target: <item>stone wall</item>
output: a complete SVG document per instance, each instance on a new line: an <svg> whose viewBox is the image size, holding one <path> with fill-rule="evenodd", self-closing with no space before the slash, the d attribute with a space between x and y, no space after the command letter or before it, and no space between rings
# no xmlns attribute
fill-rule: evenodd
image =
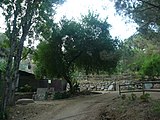
<svg viewBox="0 0 160 120"><path fill-rule="evenodd" d="M104 75L97 75L81 76L77 76L77 78L76 78L80 84L80 88L81 92L83 90L100 91L116 90L119 90L119 84L124 84L131 83L133 81L137 81L139 78L140 77L133 74L123 74L121 75L110 75L112 76Z"/></svg>

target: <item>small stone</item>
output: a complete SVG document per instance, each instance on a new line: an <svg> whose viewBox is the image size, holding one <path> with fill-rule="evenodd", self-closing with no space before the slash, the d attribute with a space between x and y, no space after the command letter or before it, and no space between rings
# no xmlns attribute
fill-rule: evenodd
<svg viewBox="0 0 160 120"><path fill-rule="evenodd" d="M16 117L12 116L11 119L14 119Z"/></svg>
<svg viewBox="0 0 160 120"><path fill-rule="evenodd" d="M17 111L17 114L20 114L20 111Z"/></svg>

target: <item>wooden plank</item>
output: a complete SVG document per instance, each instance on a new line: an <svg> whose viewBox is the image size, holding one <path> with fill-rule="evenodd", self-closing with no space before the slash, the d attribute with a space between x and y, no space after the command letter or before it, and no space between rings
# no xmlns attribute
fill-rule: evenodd
<svg viewBox="0 0 160 120"><path fill-rule="evenodd" d="M143 92L143 94L146 92L160 92L160 89L145 89L145 86L144 85L148 83L156 84L160 84L160 81L140 81L140 82L129 84L123 84L119 85L119 95L121 95L121 93L125 93L136 92ZM121 86L135 86L136 85L142 85L142 89L138 90L123 90L122 91Z"/></svg>
<svg viewBox="0 0 160 120"><path fill-rule="evenodd" d="M144 89L144 91L151 92L160 92L160 89Z"/></svg>
<svg viewBox="0 0 160 120"><path fill-rule="evenodd" d="M139 84L122 84L118 86L126 86L137 85L141 85L143 83Z"/></svg>
<svg viewBox="0 0 160 120"><path fill-rule="evenodd" d="M142 92L142 90L124 90L126 91L121 91L121 93L125 93L136 92Z"/></svg>

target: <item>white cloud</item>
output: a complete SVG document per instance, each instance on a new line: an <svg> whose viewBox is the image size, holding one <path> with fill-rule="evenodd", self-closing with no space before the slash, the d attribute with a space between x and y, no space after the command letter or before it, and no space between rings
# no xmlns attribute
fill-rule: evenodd
<svg viewBox="0 0 160 120"><path fill-rule="evenodd" d="M100 13L100 17L102 18L106 18L108 15L108 21L110 25L111 23L112 29L111 27L110 32L113 38L114 37L118 37L121 39L125 39L129 37L135 32L136 32L136 26L138 26L134 23L131 23L125 24L126 21L120 16L116 15L116 12L114 7L114 3L110 0L67 0L64 4L57 9L57 13L55 17L55 21L59 21L64 15L69 19L73 18L78 19L81 15L81 14L85 15L87 14L89 9L92 10L97 11L95 12Z"/></svg>
<svg viewBox="0 0 160 120"><path fill-rule="evenodd" d="M124 39L129 37L130 36L135 32L136 32L136 25L135 23L131 23L125 24L125 19L117 15L116 14L115 16L116 12L114 8L114 3L109 0L67 0L64 4L57 9L57 13L55 17L54 16L55 21L59 21L61 17L65 16L70 19L73 18L77 19L80 18L81 14L84 15L86 15L87 14L89 9L92 10L97 11L95 12L100 13L100 17L102 18L106 18L108 15L108 21L110 25L111 23L112 29L111 27L110 32L113 38L114 37L119 37L120 39ZM5 20L3 15L2 17L2 9L0 9L0 32L4 32L5 30Z"/></svg>
<svg viewBox="0 0 160 120"><path fill-rule="evenodd" d="M0 9L0 32L3 33L5 32L6 25L5 24L5 19L3 15L2 14L2 9Z"/></svg>

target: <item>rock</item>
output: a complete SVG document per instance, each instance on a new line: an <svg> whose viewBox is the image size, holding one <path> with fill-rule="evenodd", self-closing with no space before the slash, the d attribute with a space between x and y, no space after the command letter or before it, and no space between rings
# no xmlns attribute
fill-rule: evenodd
<svg viewBox="0 0 160 120"><path fill-rule="evenodd" d="M18 114L21 112L19 111L15 112Z"/></svg>
<svg viewBox="0 0 160 120"><path fill-rule="evenodd" d="M11 119L15 119L14 115L13 117L12 115Z"/></svg>
<svg viewBox="0 0 160 120"><path fill-rule="evenodd" d="M160 84L155 84L154 87L154 89L160 89Z"/></svg>
<svg viewBox="0 0 160 120"><path fill-rule="evenodd" d="M108 88L108 90L113 90L113 85L110 85Z"/></svg>
<svg viewBox="0 0 160 120"><path fill-rule="evenodd" d="M154 86L153 85L152 83L146 83L145 85L144 83L145 89L150 89Z"/></svg>
<svg viewBox="0 0 160 120"><path fill-rule="evenodd" d="M102 91L105 89L103 85L101 88L101 92Z"/></svg>
<svg viewBox="0 0 160 120"><path fill-rule="evenodd" d="M25 105L30 103L34 103L34 100L32 99L19 99L16 101L16 105L17 104ZM18 112L18 111L17 110L17 112Z"/></svg>

